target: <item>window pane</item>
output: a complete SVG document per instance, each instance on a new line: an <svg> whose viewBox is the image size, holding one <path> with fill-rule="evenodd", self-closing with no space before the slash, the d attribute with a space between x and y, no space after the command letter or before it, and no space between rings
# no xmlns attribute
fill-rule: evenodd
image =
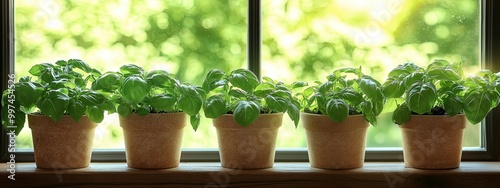
<svg viewBox="0 0 500 188"><path fill-rule="evenodd" d="M117 71L121 65L133 63L139 65L147 70L163 69L175 74L181 80L200 85L208 70L215 68L226 70L246 67L246 18L247 2L243 0L222 0L216 1L186 0L182 1L172 0L124 0L98 1L70 0L66 1L44 0L15 0L16 57L15 71L17 78L28 75L28 71L31 66L38 63L52 63L61 59L79 58L100 71ZM121 128L118 123L118 116L114 114L105 118L96 131L94 148L124 148L124 142ZM218 147L215 132L210 119L203 118L200 127L197 132L186 126L183 147ZM32 148L31 131L26 125L17 140L18 148Z"/></svg>
<svg viewBox="0 0 500 188"><path fill-rule="evenodd" d="M407 0L376 0L372 1L354 0L347 1L339 0L275 0L271 1L263 1L263 54L262 74L276 79L291 82L297 79L310 82L317 80L324 81L326 75L341 67L362 67L363 72L372 76L379 80L384 81L388 72L399 64L411 61L424 67L434 59L446 59L452 62L464 61L464 72L471 74L476 73L480 68L480 4L478 0L444 0L440 1L430 0L413 1ZM376 147L401 146L400 128L391 122L391 114L382 114L376 127L369 127L367 146ZM304 128L300 125L296 130L290 121L280 129L278 147L306 147ZM480 125L468 125L465 132L464 147L480 147Z"/></svg>

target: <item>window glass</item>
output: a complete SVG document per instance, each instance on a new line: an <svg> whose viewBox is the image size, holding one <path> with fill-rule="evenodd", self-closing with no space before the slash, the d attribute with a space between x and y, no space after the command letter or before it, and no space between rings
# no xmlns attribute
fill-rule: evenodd
<svg viewBox="0 0 500 188"><path fill-rule="evenodd" d="M435 59L446 59L452 62L464 62L464 73L475 74L480 68L480 2L476 0L423 0L419 1L401 0L374 0L370 1L358 0L274 0L272 1L263 1L263 19L262 74L270 77L288 82L302 80L311 83L316 80L324 81L326 76L336 69L344 67L362 67L363 73L371 75L382 82L386 79L388 72L399 64L411 61L423 67ZM370 126L366 146L373 147L401 146L401 134L399 128L391 120L391 113L380 115L377 127ZM289 120L280 130L278 147L306 147L304 128L300 126L296 129ZM464 147L480 147L480 125L468 125L465 131Z"/></svg>
<svg viewBox="0 0 500 188"><path fill-rule="evenodd" d="M180 80L200 85L208 70L215 68L229 70L246 67L247 0L223 0L213 1L191 0L112 0L108 1L86 0L67 0L63 1L47 0L15 0L16 59L15 66L16 77L28 76L29 67L39 63L52 63L61 59L79 58L100 71L116 71L124 64L136 64L147 70L163 69L175 74ZM94 148L124 148L123 134L116 113L105 118L96 131ZM210 119L202 118L201 125L197 132L186 126L183 147L217 147L217 140ZM26 125L17 140L18 148L32 148L31 131Z"/></svg>

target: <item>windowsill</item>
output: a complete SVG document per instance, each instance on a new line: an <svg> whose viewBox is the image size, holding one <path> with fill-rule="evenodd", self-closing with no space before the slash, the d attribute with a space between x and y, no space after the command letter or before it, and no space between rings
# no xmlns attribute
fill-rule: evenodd
<svg viewBox="0 0 500 188"><path fill-rule="evenodd" d="M326 185L334 185L342 187L482 187L486 186L500 187L500 162L462 162L460 168L449 170L422 170L407 168L400 162L366 162L363 168L348 170L326 170L311 168L308 163L275 163L273 168L258 170L235 170L222 168L219 163L201 163L192 162L188 163L181 163L177 168L157 170L144 170L127 168L126 163L93 163L87 168L68 170L53 170L37 169L34 163L16 163L15 181L10 180L6 177L11 174L5 169L9 168L6 163L0 164L0 184L13 185L17 187L50 187L78 185L83 187L94 186L104 187L109 186L158 186L162 187L166 185L174 187L223 187L227 185L257 187L288 187L293 186L306 187L322 187Z"/></svg>

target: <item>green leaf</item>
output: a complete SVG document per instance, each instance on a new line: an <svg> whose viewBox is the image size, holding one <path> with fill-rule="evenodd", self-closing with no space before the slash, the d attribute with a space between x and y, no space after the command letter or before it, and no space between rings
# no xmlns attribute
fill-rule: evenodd
<svg viewBox="0 0 500 188"><path fill-rule="evenodd" d="M279 96L267 95L265 98L266 103L271 111L280 112L284 112L287 110L288 102L286 99Z"/></svg>
<svg viewBox="0 0 500 188"><path fill-rule="evenodd" d="M265 82L275 85L273 84L276 84L276 81L269 77L265 76L262 77L262 78L264 81Z"/></svg>
<svg viewBox="0 0 500 188"><path fill-rule="evenodd" d="M410 110L415 112L419 114L423 114L427 112L430 112L431 109L434 105L437 99L437 92L435 86L429 83L425 83L417 82L411 86L407 94L407 104Z"/></svg>
<svg viewBox="0 0 500 188"><path fill-rule="evenodd" d="M462 101L459 96L449 96L445 98L443 98L443 107L447 114L451 116L453 116L457 114L462 112L464 109Z"/></svg>
<svg viewBox="0 0 500 188"><path fill-rule="evenodd" d="M116 108L113 102L109 100L106 100L105 102L98 106L99 108L104 110L109 112L107 113L110 114L111 114L116 112Z"/></svg>
<svg viewBox="0 0 500 188"><path fill-rule="evenodd" d="M44 115L46 115L52 119L53 121L57 122L61 119L65 112L69 103L69 96L59 90L51 90L47 92L47 94L43 97L42 97L38 103L38 107Z"/></svg>
<svg viewBox="0 0 500 188"><path fill-rule="evenodd" d="M383 86L383 93L386 97L391 98L397 98L401 97L404 93L405 89L405 87L403 87L403 82L399 80L394 77L389 77L386 81Z"/></svg>
<svg viewBox="0 0 500 188"><path fill-rule="evenodd" d="M201 118L199 114L194 115L196 116L190 116L190 122L195 132L198 128L199 127Z"/></svg>
<svg viewBox="0 0 500 188"><path fill-rule="evenodd" d="M408 89L410 88L412 84L419 82L424 82L425 74L422 72L415 72L410 74L405 77L403 82L405 86L406 89Z"/></svg>
<svg viewBox="0 0 500 188"><path fill-rule="evenodd" d="M287 101L288 103L287 108L288 106L287 112L290 118L294 123L296 129L297 127L299 122L300 116L300 110L301 106L299 102L293 99L289 101Z"/></svg>
<svg viewBox="0 0 500 188"><path fill-rule="evenodd" d="M276 88L274 84L273 83L265 82L263 83L262 83L255 88L255 95L260 97L264 97L269 94L273 92Z"/></svg>
<svg viewBox="0 0 500 188"><path fill-rule="evenodd" d="M202 106L202 101L200 96L199 96L184 95L180 96L178 103L178 107L187 114L191 116L194 116L199 113L200 110Z"/></svg>
<svg viewBox="0 0 500 188"><path fill-rule="evenodd" d="M38 76L38 77L42 75L45 70L50 69L51 69L52 65L51 65L47 63L42 63L44 64L40 64L34 65L34 66L30 68L29 73L33 75L34 76Z"/></svg>
<svg viewBox="0 0 500 188"><path fill-rule="evenodd" d="M202 87L207 93L212 90L225 84L225 82L218 82L221 81L225 74L222 70L216 69L211 69L203 81L202 86Z"/></svg>
<svg viewBox="0 0 500 188"><path fill-rule="evenodd" d="M93 69L87 64L81 60L77 59L70 59L69 61L68 59L68 64L72 65L74 67L82 70L87 73L89 73L93 71Z"/></svg>
<svg viewBox="0 0 500 188"><path fill-rule="evenodd" d="M120 90L121 93L125 99L130 101L133 103L137 104L143 101L146 96L149 92L150 91L150 87L148 83L144 80L141 78L137 76L132 76L125 78L125 79Z"/></svg>
<svg viewBox="0 0 500 188"><path fill-rule="evenodd" d="M465 79L464 85L465 87L476 88L479 86L480 87L486 87L488 86L488 82L483 78L478 76L469 76L469 77Z"/></svg>
<svg viewBox="0 0 500 188"><path fill-rule="evenodd" d="M119 115L123 117L125 117L129 116L132 112L133 109L131 105L126 103L122 103L118 106L117 110Z"/></svg>
<svg viewBox="0 0 500 188"><path fill-rule="evenodd" d="M376 100L383 100L384 97L382 91L381 84L377 82L377 81L370 77L365 75L361 80L360 78L359 87L362 91L369 99Z"/></svg>
<svg viewBox="0 0 500 188"><path fill-rule="evenodd" d="M373 104L369 101L365 101L361 103L361 105L362 113L367 121L373 125L376 125L377 121L376 116L379 114L375 114Z"/></svg>
<svg viewBox="0 0 500 188"><path fill-rule="evenodd" d="M307 82L299 81L295 81L297 82L293 82L291 86L291 89L294 89L303 87L308 86L308 83Z"/></svg>
<svg viewBox="0 0 500 188"><path fill-rule="evenodd" d="M91 106L93 107L88 107L85 113L91 121L98 123L101 123L103 121L104 117L104 111L95 106Z"/></svg>
<svg viewBox="0 0 500 188"><path fill-rule="evenodd" d="M309 98L314 92L315 90L315 86L311 87L309 87L302 92L302 94L303 94L305 98Z"/></svg>
<svg viewBox="0 0 500 188"><path fill-rule="evenodd" d="M203 105L205 105L203 107L205 115L208 118L216 118L222 115L227 113L228 111L226 107L226 103L223 98L222 96L216 95L208 98Z"/></svg>
<svg viewBox="0 0 500 188"><path fill-rule="evenodd" d="M349 107L347 103L340 99L330 99L326 105L326 115L335 122L339 123L342 122L348 117L349 113Z"/></svg>
<svg viewBox="0 0 500 188"><path fill-rule="evenodd" d="M228 78L228 81L234 86L240 88L248 93L253 93L254 90L260 83L258 79L254 73L248 70L244 69L239 69L232 71Z"/></svg>
<svg viewBox="0 0 500 188"><path fill-rule="evenodd" d="M151 110L147 107L143 106L138 106L140 107L137 107L135 112L139 115L145 115L149 114Z"/></svg>
<svg viewBox="0 0 500 188"><path fill-rule="evenodd" d="M81 103L83 102L72 100L71 99L68 105L68 112L72 119L76 122L78 122L80 119L85 113L86 106Z"/></svg>
<svg viewBox="0 0 500 188"><path fill-rule="evenodd" d="M43 92L43 88L37 87L35 83L29 82L19 82L15 84L15 86L14 95L16 99L16 101L20 103L20 105L27 107L29 107L33 105L38 101L41 96Z"/></svg>
<svg viewBox="0 0 500 188"><path fill-rule="evenodd" d="M428 75L432 78L439 80L446 81L456 81L461 80L461 76L458 71L457 73L455 70L451 65L450 63L444 60L437 60L439 61L435 61L429 65L428 66L426 72L427 70L427 75Z"/></svg>
<svg viewBox="0 0 500 188"><path fill-rule="evenodd" d="M488 94L492 102L491 105L491 109L495 108L499 103L500 102L500 98L499 93L495 92L497 91L490 91L492 90L488 91Z"/></svg>
<svg viewBox="0 0 500 188"><path fill-rule="evenodd" d="M127 76L132 75L142 75L144 72L144 70L140 67L136 65L132 64L127 64L129 65L122 65L124 66L120 67L120 71L123 75Z"/></svg>
<svg viewBox="0 0 500 188"><path fill-rule="evenodd" d="M476 124L481 122L484 119L491 109L491 104L492 102L487 92L482 92L475 90L470 92L466 93L464 101L464 111L467 118L472 124Z"/></svg>
<svg viewBox="0 0 500 188"><path fill-rule="evenodd" d="M48 68L44 70L43 71L39 77L42 81L46 83L50 83L55 80L56 80L57 76L56 78L56 73L55 73L53 68Z"/></svg>
<svg viewBox="0 0 500 188"><path fill-rule="evenodd" d="M258 105L252 101L239 101L235 107L234 112L234 117L237 123L242 126L247 126L253 123L259 117L260 113L260 109Z"/></svg>
<svg viewBox="0 0 500 188"><path fill-rule="evenodd" d="M112 92L119 88L120 82L120 77L119 75L115 73L110 72L102 75L96 80L92 83L92 89L95 90L101 90L105 91Z"/></svg>
<svg viewBox="0 0 500 188"><path fill-rule="evenodd" d="M87 83L88 82L84 81L86 80L80 77L75 77L75 80L74 81L76 86L80 88L85 88Z"/></svg>
<svg viewBox="0 0 500 188"><path fill-rule="evenodd" d="M355 89L349 88L344 88L338 92L338 96L348 102L350 105L355 106L359 105L360 103L364 101L362 94L359 93L354 90Z"/></svg>
<svg viewBox="0 0 500 188"><path fill-rule="evenodd" d="M177 101L175 97L176 96L174 96L170 94L164 94L162 95L157 95L150 98L148 102L156 111L167 111L167 112L173 109Z"/></svg>
<svg viewBox="0 0 500 188"><path fill-rule="evenodd" d="M387 113L391 112L391 113L395 111L398 106L398 104L400 104L404 102L404 99L402 98L389 98L385 103L383 109L381 113Z"/></svg>
<svg viewBox="0 0 500 188"><path fill-rule="evenodd" d="M79 101L81 101L83 105L88 106L95 106L104 103L106 99L103 95L94 91L86 90L87 91L82 91L82 93L80 95Z"/></svg>
<svg viewBox="0 0 500 188"><path fill-rule="evenodd" d="M319 86L318 91L320 93L324 95L325 95L332 90L333 86L333 82L332 81L328 81L324 83Z"/></svg>
<svg viewBox="0 0 500 188"><path fill-rule="evenodd" d="M401 64L397 66L397 67L392 70L391 71L388 76L390 77L394 77L405 76L412 73L417 71L418 70L422 69L422 68L410 62L409 63Z"/></svg>
<svg viewBox="0 0 500 188"><path fill-rule="evenodd" d="M234 97L237 98L242 98L246 97L247 93L244 91L240 89L236 88L232 89L228 92L229 95Z"/></svg>
<svg viewBox="0 0 500 188"><path fill-rule="evenodd" d="M392 119L393 122L399 125L401 125L407 122L411 117L411 112L407 105L404 103L402 104L397 106L397 107L393 114Z"/></svg>
<svg viewBox="0 0 500 188"><path fill-rule="evenodd" d="M146 79L146 80L150 85L159 87L173 85L177 83L178 83L175 79L169 76L167 72L162 73L157 71L155 71L159 73L157 73L149 75L148 76Z"/></svg>

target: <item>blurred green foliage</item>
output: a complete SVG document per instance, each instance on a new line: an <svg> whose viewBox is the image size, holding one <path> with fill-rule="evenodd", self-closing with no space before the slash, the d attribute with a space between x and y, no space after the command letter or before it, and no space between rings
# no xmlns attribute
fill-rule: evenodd
<svg viewBox="0 0 500 188"><path fill-rule="evenodd" d="M16 47L16 74L18 78L28 75L28 69L34 64L78 57L101 71L108 70L117 71L120 66L131 63L138 64L148 70L163 69L176 74L178 79L199 85L208 71L215 68L227 71L246 67L247 1L243 0L112 0L108 1L88 0L68 0L64 1L46 0L15 0ZM286 82L301 80L311 82L323 78L339 67L362 67L364 73L383 81L389 71L397 65L409 61L423 66L436 58L445 58L452 62L465 61L465 72L476 72L480 67L479 57L480 5L477 0L380 0L374 1L352 0L274 0L262 2L263 19L262 74ZM369 127L368 146L401 146L399 129L390 120L390 114L381 114L378 127ZM97 128L95 148L123 148L123 136L116 115L111 115ZM203 118L198 132L186 129L183 147L217 147L217 140L209 119ZM302 127L295 129L292 122L286 120L280 131L277 147L306 147L305 135ZM479 126L467 126L464 146L479 146ZM32 148L30 129L24 129L18 140L19 148Z"/></svg>

